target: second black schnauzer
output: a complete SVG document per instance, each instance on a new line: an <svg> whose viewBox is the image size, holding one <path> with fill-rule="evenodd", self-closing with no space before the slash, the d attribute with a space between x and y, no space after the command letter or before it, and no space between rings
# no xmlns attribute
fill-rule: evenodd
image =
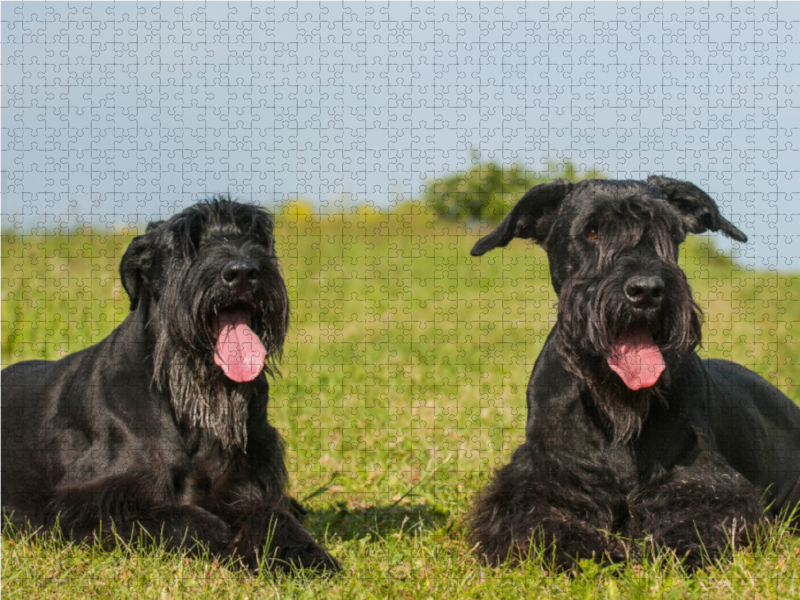
<svg viewBox="0 0 800 600"><path fill-rule="evenodd" d="M589 180L576 184L561 180L531 188L493 232L477 242L471 254L479 256L516 238L532 239L546 249L555 294L559 297L557 321L535 364L528 387L526 440L481 494L470 516L472 537L491 564L525 556L540 543L557 569L583 558L615 562L640 554L641 548L608 535L614 533L672 549L691 568L702 564L704 553L715 559L726 546L748 544L755 525L764 518L763 501L771 514L793 510L800 500L800 408L768 382L741 366L722 360L700 360L694 350L702 338L700 313L678 261L678 249L687 234L717 231L743 243L747 237L721 215L712 198L691 183L655 176L645 182Z"/></svg>
<svg viewBox="0 0 800 600"><path fill-rule="evenodd" d="M271 373L283 344L289 316L288 298L274 249L271 215L257 207L217 198L193 206L166 221L150 223L145 234L134 239L121 259L121 281L130 298L131 314L103 342L55 362L29 361L6 368L2 374L2 508L16 523L48 528L58 525L67 536L113 544L112 526L123 541L137 539L143 531L173 547L196 549L199 541L215 555L236 557L255 570L263 559L270 568L312 567L333 570L339 565L303 528L295 515L301 509L286 494L287 474L280 435L267 421L268 383L264 371Z"/></svg>

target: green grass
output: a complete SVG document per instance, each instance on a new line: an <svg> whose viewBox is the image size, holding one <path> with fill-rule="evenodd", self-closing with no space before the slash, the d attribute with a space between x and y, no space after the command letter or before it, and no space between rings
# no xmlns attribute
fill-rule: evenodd
<svg viewBox="0 0 800 600"><path fill-rule="evenodd" d="M673 561L602 569L586 562L579 573L550 575L536 559L512 568L488 569L481 565L465 540L463 518L477 490L523 439L525 414L524 393L532 366L556 315L544 252L521 241L477 259L468 254L477 237L455 224L431 224L421 217L363 214L344 219L325 215L319 220L283 218L276 237L294 312L280 377L271 388L270 420L284 433L293 493L310 507L309 529L342 561L345 573L334 578L252 576L228 565L151 550L108 553L55 540L2 533L2 596L9 598L137 597L359 598L515 598L519 597L800 598L800 540L779 529L768 536L765 547L736 553L730 560L688 578ZM102 340L128 313L128 302L117 275L118 262L131 237L127 232L104 234L85 232L77 236L2 235L2 366L30 358L56 359ZM703 355L729 358L752 368L776 384L796 402L800 401L800 328L799 277L746 271L730 262L699 235L685 244L681 259L705 314Z"/></svg>

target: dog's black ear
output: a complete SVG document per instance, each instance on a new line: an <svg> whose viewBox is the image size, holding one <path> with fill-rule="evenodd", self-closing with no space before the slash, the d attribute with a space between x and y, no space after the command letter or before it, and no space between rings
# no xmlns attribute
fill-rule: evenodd
<svg viewBox="0 0 800 600"><path fill-rule="evenodd" d="M568 180L559 179L548 183L537 185L526 192L496 229L476 243L471 252L471 256L479 256L496 247L504 247L514 238L532 239L538 243L542 243L548 235L563 200L574 185Z"/></svg>
<svg viewBox="0 0 800 600"><path fill-rule="evenodd" d="M120 265L120 273L122 285L130 299L130 311L135 310L138 305L142 287L152 263L154 252L155 235L163 222L159 221L148 224L145 234L134 238L123 255Z"/></svg>
<svg viewBox="0 0 800 600"><path fill-rule="evenodd" d="M747 236L721 215L715 202L707 193L691 183L661 176L650 176L647 180L647 184L659 190L670 204L678 211L682 218L687 231L695 234L702 233L706 231L721 232L728 237L741 242L747 242Z"/></svg>

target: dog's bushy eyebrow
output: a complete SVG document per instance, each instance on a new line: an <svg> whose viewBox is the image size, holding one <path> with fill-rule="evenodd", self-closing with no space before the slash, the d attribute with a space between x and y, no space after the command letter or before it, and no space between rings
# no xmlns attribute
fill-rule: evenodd
<svg viewBox="0 0 800 600"><path fill-rule="evenodd" d="M196 237L199 237L202 227L202 220L199 213L192 211L184 211L183 213L173 218L169 221L167 230L177 243L179 249L184 257L188 257L195 252L199 239L193 239L193 231Z"/></svg>
<svg viewBox="0 0 800 600"><path fill-rule="evenodd" d="M264 209L254 207L250 229L249 233L253 233L262 237L271 237L274 229L274 224L272 216Z"/></svg>
<svg viewBox="0 0 800 600"><path fill-rule="evenodd" d="M262 237L268 237L272 235L273 229L273 218L264 208L250 204L245 204L234 201L229 195L215 195L205 203L210 207L217 218L215 225L234 224L242 233L258 235ZM228 223L223 223L220 219L224 214Z"/></svg>
<svg viewBox="0 0 800 600"><path fill-rule="evenodd" d="M610 202L600 210L595 211L577 223L577 235L581 235L584 229L590 225L596 225L601 231L596 243L599 252L598 263L602 270L611 265L622 252L640 244L645 236L654 245L657 253L664 261L674 263L675 257L676 238L680 237L681 227L679 220L668 207L663 207L651 202L638 202L627 199L623 199Z"/></svg>
<svg viewBox="0 0 800 600"><path fill-rule="evenodd" d="M184 257L189 257L196 253L203 237L210 237L213 233L233 236L246 235L258 237L274 251L274 244L272 238L274 223L272 215L262 207L236 202L226 195L216 195L191 207L175 217L168 224L168 231L173 237Z"/></svg>

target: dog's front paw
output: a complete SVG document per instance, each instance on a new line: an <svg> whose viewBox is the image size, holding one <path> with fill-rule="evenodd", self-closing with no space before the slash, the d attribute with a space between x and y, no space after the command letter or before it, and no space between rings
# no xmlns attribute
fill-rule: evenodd
<svg viewBox="0 0 800 600"><path fill-rule="evenodd" d="M267 567L274 571L280 571L289 572L295 569L309 569L320 572L331 573L338 572L341 568L339 562L321 546L315 542L311 542L292 546L270 548L267 558Z"/></svg>
<svg viewBox="0 0 800 600"><path fill-rule="evenodd" d="M576 520L545 520L540 526L539 532L544 551L543 559L558 571L570 569L575 566L582 560L589 559L602 566L608 566L612 564L624 563L628 557L628 551L624 543L589 524Z"/></svg>
<svg viewBox="0 0 800 600"><path fill-rule="evenodd" d="M668 549L674 552L677 559L687 571L692 572L705 567L733 549L751 545L755 538L752 523L742 522L739 526L725 527L718 515L710 515L703 519L696 519L667 524L653 540L654 546Z"/></svg>
<svg viewBox="0 0 800 600"><path fill-rule="evenodd" d="M313 539L296 518L287 512L278 510L262 510L254 512L246 519L226 551L227 555L239 558L243 565L255 572L263 567L273 571L289 572L295 569L310 569L327 572L337 572L340 568L338 561Z"/></svg>

